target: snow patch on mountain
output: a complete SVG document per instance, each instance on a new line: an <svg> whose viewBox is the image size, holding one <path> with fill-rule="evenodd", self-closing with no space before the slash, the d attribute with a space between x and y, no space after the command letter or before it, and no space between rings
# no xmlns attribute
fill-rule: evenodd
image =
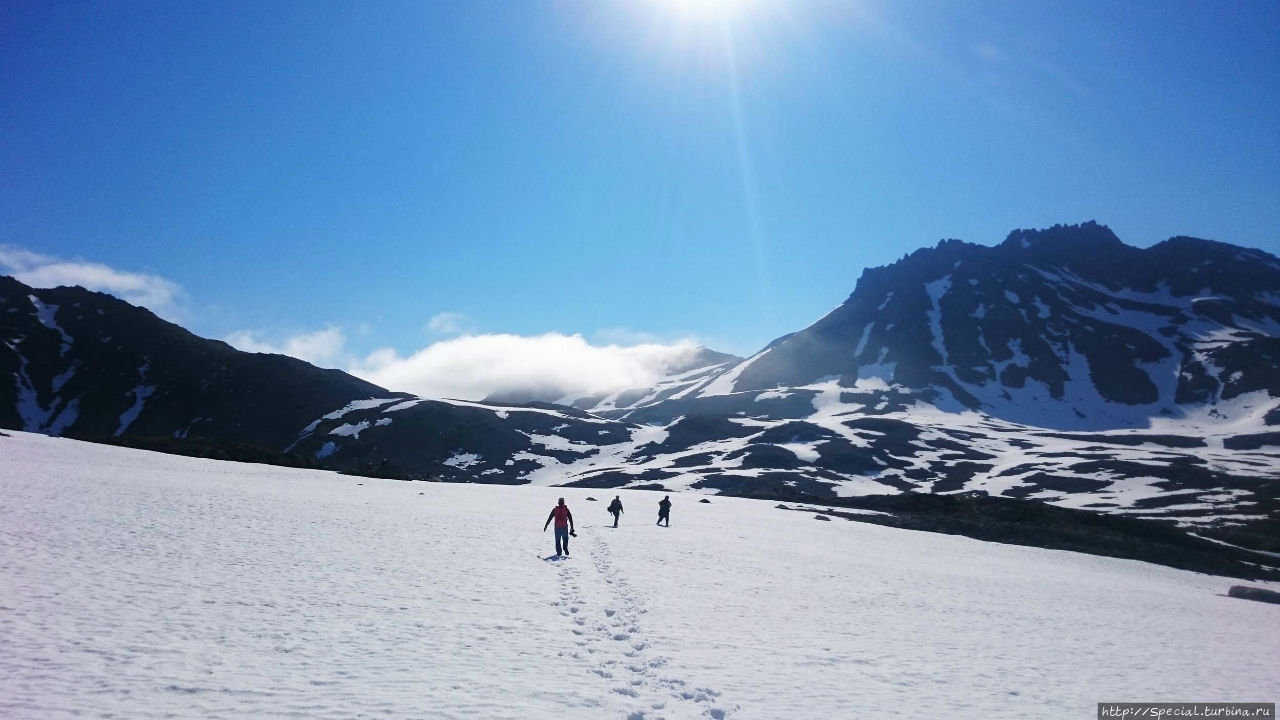
<svg viewBox="0 0 1280 720"><path fill-rule="evenodd" d="M738 379L745 370L770 352L770 348L765 350L739 363L701 387L696 394L700 397L705 397L730 394L734 392L734 387Z"/></svg>
<svg viewBox="0 0 1280 720"><path fill-rule="evenodd" d="M541 446L547 450L553 450L586 453L594 453L597 447L580 441L574 441L559 435L550 435L519 431L528 438L530 442Z"/></svg>
<svg viewBox="0 0 1280 720"><path fill-rule="evenodd" d="M531 461L538 464L539 468L526 476L524 480L534 485L564 485L595 474L601 471L616 471L628 474L641 474L646 468L646 464L636 461L635 457L644 446L661 444L667 437L670 431L664 427L643 425L632 427L627 441L598 446L597 452L567 462L553 456L522 453L513 459ZM571 446L567 449L579 450L582 448Z"/></svg>
<svg viewBox="0 0 1280 720"><path fill-rule="evenodd" d="M416 399L408 400L385 408L384 412L397 412L408 409L425 401L417 397Z"/></svg>
<svg viewBox="0 0 1280 720"><path fill-rule="evenodd" d="M6 343L17 355L19 366L13 377L15 386L16 400L16 410L23 424L23 429L30 432L39 432L47 423L50 411L41 405L28 370L30 361L19 351L15 345Z"/></svg>
<svg viewBox="0 0 1280 720"><path fill-rule="evenodd" d="M442 464L464 470L482 462L482 458L479 454L456 452L442 463Z"/></svg>
<svg viewBox="0 0 1280 720"><path fill-rule="evenodd" d="M340 419L352 412L379 407L403 399L401 398L369 398L367 399L355 400L340 408L321 417L321 419L335 420Z"/></svg>
<svg viewBox="0 0 1280 720"><path fill-rule="evenodd" d="M676 399L685 397L709 377L729 366L728 361L689 369L660 378L648 388L629 388L611 393L595 403L583 403L584 398L565 397L556 403L578 407L594 414L612 413L611 416L625 417L626 413L619 414L619 412L644 407L665 399Z"/></svg>
<svg viewBox="0 0 1280 720"><path fill-rule="evenodd" d="M369 421L361 421L354 424L346 423L335 428L329 431L329 435L345 437L350 437L354 439L359 439L360 433L372 426Z"/></svg>
<svg viewBox="0 0 1280 720"><path fill-rule="evenodd" d="M60 393L67 382L74 377L80 364L80 360L74 360L65 370L52 378L51 387L54 393Z"/></svg>
<svg viewBox="0 0 1280 720"><path fill-rule="evenodd" d="M942 324L941 300L951 288L952 282L952 277L948 275L926 284L925 289L930 301L930 309L926 312L932 335L932 344L940 359L943 367L949 367L948 354Z"/></svg>
<svg viewBox="0 0 1280 720"><path fill-rule="evenodd" d="M60 355L64 356L72 347L74 340L56 321L56 314L59 306L55 304L46 304L34 295L27 295L35 311L37 320L45 327L58 333L62 340L60 348Z"/></svg>
<svg viewBox="0 0 1280 720"><path fill-rule="evenodd" d="M406 401L402 398L368 398L352 401L343 406L316 419L303 428L291 444L284 448L284 452L289 452L305 438L309 436L326 420L338 420L353 412L376 408L399 401L403 401L387 410L388 412L407 408L419 403L421 399L415 399ZM326 455L336 450L335 446ZM359 431L355 431L357 438Z"/></svg>
<svg viewBox="0 0 1280 720"><path fill-rule="evenodd" d="M117 437L125 433L136 420L144 408L146 400L157 390L157 386L144 384L151 364L146 362L138 369L139 383L131 390L130 394L134 402L120 414L118 427L113 435Z"/></svg>
<svg viewBox="0 0 1280 720"><path fill-rule="evenodd" d="M864 327L862 333L853 353L853 357L857 358L861 357L866 346L872 330L874 326L874 322L867 322Z"/></svg>
<svg viewBox="0 0 1280 720"><path fill-rule="evenodd" d="M887 362L888 348L882 348L875 363L858 365L857 376L854 387L860 389L887 389L892 382L896 369L897 363Z"/></svg>
<svg viewBox="0 0 1280 720"><path fill-rule="evenodd" d="M60 407L54 413L47 425L42 429L44 433L55 436L59 436L79 418L81 396L77 396L68 400L64 398L55 401L55 407Z"/></svg>
<svg viewBox="0 0 1280 720"><path fill-rule="evenodd" d="M606 424L612 421L587 415L581 417L568 414L559 410L543 407L515 406L499 406L478 402L454 399L446 399L442 398L435 401L461 407L476 408L495 413L497 416L505 418L517 413L531 413L583 422Z"/></svg>

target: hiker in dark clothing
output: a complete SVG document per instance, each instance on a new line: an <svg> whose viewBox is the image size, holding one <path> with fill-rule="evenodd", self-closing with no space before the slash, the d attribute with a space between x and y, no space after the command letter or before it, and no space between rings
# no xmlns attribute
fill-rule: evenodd
<svg viewBox="0 0 1280 720"><path fill-rule="evenodd" d="M657 524L661 525L665 522L665 526L669 527L669 517L670 509L672 504L668 494L663 500L659 502L659 511Z"/></svg>
<svg viewBox="0 0 1280 720"><path fill-rule="evenodd" d="M623 506L620 500L620 496L616 495L614 499L607 508L607 511L613 515L614 522L613 527L618 528L619 515L623 513Z"/></svg>
<svg viewBox="0 0 1280 720"><path fill-rule="evenodd" d="M576 536L574 528L572 515L565 503L564 498L559 498L558 503L550 513L544 526L544 533L554 518L555 524L554 532L556 549L556 557L569 556L569 536Z"/></svg>

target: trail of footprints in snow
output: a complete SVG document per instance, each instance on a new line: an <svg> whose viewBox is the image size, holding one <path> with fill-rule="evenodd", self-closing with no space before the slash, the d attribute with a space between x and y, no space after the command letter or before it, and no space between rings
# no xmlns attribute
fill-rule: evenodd
<svg viewBox="0 0 1280 720"><path fill-rule="evenodd" d="M690 687L684 680L666 675L663 670L669 659L651 653L647 643L642 640L639 617L647 612L637 601L613 566L606 546L597 543L591 550L593 564L610 591L602 607L589 607L584 600L575 565L563 565L560 569L560 599L552 603L560 608L560 614L570 620L576 650L559 653L590 666L590 672L609 684L610 691L643 703L645 707L627 714L627 720L664 720L668 701L697 703L703 707L702 716L718 720L726 718L728 713L716 702L721 693L710 688Z"/></svg>

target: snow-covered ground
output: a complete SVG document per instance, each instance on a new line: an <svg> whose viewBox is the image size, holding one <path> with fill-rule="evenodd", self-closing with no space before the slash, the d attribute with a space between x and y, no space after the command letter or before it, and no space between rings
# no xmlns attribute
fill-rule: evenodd
<svg viewBox="0 0 1280 720"><path fill-rule="evenodd" d="M1140 563L886 528L776 509L773 503L714 497L709 505L677 493L670 529L653 527L657 493L621 491L627 510L619 530L606 526L609 491L380 481L317 472L176 457L20 433L0 438L0 717L352 718L356 717L471 718L1092 717L1098 701L1275 701L1280 691L1280 607L1224 597L1233 581ZM579 523L571 560L546 562L553 540L541 527L557 496L565 496Z"/></svg>

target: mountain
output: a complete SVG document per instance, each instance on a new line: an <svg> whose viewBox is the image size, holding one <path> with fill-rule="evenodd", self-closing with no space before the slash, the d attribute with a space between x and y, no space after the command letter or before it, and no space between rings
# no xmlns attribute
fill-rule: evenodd
<svg viewBox="0 0 1280 720"><path fill-rule="evenodd" d="M610 473L628 464L627 458L658 429L600 418L572 408L542 403L501 405L452 400L390 397L358 401L322 416L305 427L285 450L322 460L335 467L390 476L506 484L573 484L577 475L599 467ZM564 469L571 466L581 468L574 473Z"/></svg>
<svg viewBox="0 0 1280 720"><path fill-rule="evenodd" d="M118 438L117 443L187 454L295 463L279 453L290 453L332 468L393 476L506 483L530 482L544 465L596 458L624 466L626 452L652 432L643 426L603 419L573 408L542 403L512 405L426 400L384 389L337 370L324 370L288 356L241 352L222 342L202 338L112 296L75 287L33 289L9 277L0 277L0 372L12 376L12 383L0 383L0 428L95 439ZM701 351L688 360L695 365L720 359L717 353Z"/></svg>
<svg viewBox="0 0 1280 720"><path fill-rule="evenodd" d="M197 337L117 300L70 287L38 292L7 279L0 287L0 366L13 372L15 395L0 395L0 426L41 432L235 440L358 473L471 482L667 489L763 497L840 501L870 495L912 493L987 495L1164 521L1205 530L1234 526L1234 541L1280 552L1280 270L1280 261L1265 252L1181 236L1142 250L1124 244L1104 225L1087 224L1015 231L995 247L948 240L861 275L849 299L807 328L780 338L745 360L700 349L650 387L544 403L537 394L472 401L415 398L283 357L247 354Z"/></svg>
<svg viewBox="0 0 1280 720"><path fill-rule="evenodd" d="M288 356L241 352L222 342L201 338L140 308L105 294L74 287L35 290L10 277L0 276L0 376L11 375L13 382L0 382L0 427L57 435L84 437L151 436L220 440L278 449L290 444L300 429L320 415L359 399L390 392L340 371L320 369Z"/></svg>
<svg viewBox="0 0 1280 720"><path fill-rule="evenodd" d="M1268 253L1179 236L1144 250L1124 245L1107 227L1090 224L1015 231L993 248L953 241L913 253L892 266L865 271L849 299L808 328L782 338L690 393L694 398L810 385L831 377L847 388L869 379L915 392L936 407L974 410L1004 420L1067 430L1092 430L1147 426L1153 418L1176 420L1209 405L1224 413L1241 398L1265 392L1263 424L1280 426L1280 308L1280 262Z"/></svg>
<svg viewBox="0 0 1280 720"><path fill-rule="evenodd" d="M385 453L397 467L443 479L684 490L777 498L838 498L900 492L975 493L1168 521L1203 528L1231 525L1252 528L1250 542L1279 550L1266 536L1280 529L1279 383L1280 262L1262 252L1181 237L1144 250L1124 245L1105 227L1089 224L1013 233L995 248L949 241L864 273L849 300L811 326L776 341L746 361L712 362L650 388L608 398L564 399L591 408L589 413L547 403L507 407L452 401L389 402L328 417L309 428L294 449L337 460Z"/></svg>

